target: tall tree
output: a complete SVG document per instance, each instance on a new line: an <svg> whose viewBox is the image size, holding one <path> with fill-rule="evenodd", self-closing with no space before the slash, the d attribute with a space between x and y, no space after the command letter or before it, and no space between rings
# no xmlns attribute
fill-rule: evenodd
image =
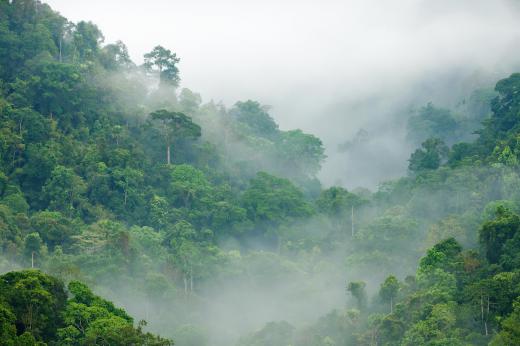
<svg viewBox="0 0 520 346"><path fill-rule="evenodd" d="M179 75L179 71L176 65L180 60L176 55L169 50L159 45L150 52L144 55L144 59L145 61L144 66L148 71L153 72L157 72L159 76L160 84L169 84L174 86L178 86L180 79Z"/></svg>
<svg viewBox="0 0 520 346"><path fill-rule="evenodd" d="M180 112L169 111L162 109L150 114L151 118L154 123L158 124L159 130L165 142L166 148L166 160L169 166L171 163L171 146L173 143L174 139L189 138L197 138L201 136L201 130L200 126L194 123L190 117Z"/></svg>
<svg viewBox="0 0 520 346"><path fill-rule="evenodd" d="M361 310L365 307L367 298L366 295L366 283L363 281L353 281L348 283L347 287L347 291L357 300L358 308Z"/></svg>
<svg viewBox="0 0 520 346"><path fill-rule="evenodd" d="M400 286L398 281L396 277L391 274L381 285L380 289L379 294L381 298L384 302L388 302L390 305L390 314L393 310L394 301L397 296L398 291Z"/></svg>

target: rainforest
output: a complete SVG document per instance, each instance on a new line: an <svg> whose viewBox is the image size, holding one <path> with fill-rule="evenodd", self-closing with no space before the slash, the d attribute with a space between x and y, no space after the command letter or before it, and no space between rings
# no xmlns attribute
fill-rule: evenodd
<svg viewBox="0 0 520 346"><path fill-rule="evenodd" d="M0 345L11 346L129 346L419 346L520 345L520 54L484 78L459 81L454 72L439 85L442 93L426 88L412 90L422 96L392 107L392 114L376 111L387 118L376 130L322 120L332 127L349 132L335 145L309 130L281 125L272 107L248 97L228 104L208 99L183 85L181 57L173 46L151 42L149 51L135 59L123 41L106 43L103 32L93 21L71 21L47 4L36 0L0 0ZM370 104L389 105L375 98L341 109L355 117L368 116ZM340 163L345 161L358 178L343 173ZM401 141L391 157L388 138ZM244 78L243 83L255 83L255 78Z"/></svg>

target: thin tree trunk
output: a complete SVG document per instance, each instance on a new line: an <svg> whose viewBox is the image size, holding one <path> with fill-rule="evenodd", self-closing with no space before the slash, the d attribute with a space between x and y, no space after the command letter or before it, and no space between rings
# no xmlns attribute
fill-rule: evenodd
<svg viewBox="0 0 520 346"><path fill-rule="evenodd" d="M354 224L354 207L352 204L351 209L351 234L353 238L355 233Z"/></svg>
<svg viewBox="0 0 520 346"><path fill-rule="evenodd" d="M393 313L393 299L394 298L390 297L390 306L391 310L390 308L390 313Z"/></svg>
<svg viewBox="0 0 520 346"><path fill-rule="evenodd" d="M32 251L31 256L31 268L34 268L34 257L35 253L36 252Z"/></svg>
<svg viewBox="0 0 520 346"><path fill-rule="evenodd" d="M490 298L488 295L487 300L487 311L485 325L485 335L488 336L488 331L487 320L489 316L490 308Z"/></svg>
<svg viewBox="0 0 520 346"><path fill-rule="evenodd" d="M484 324L484 310L483 299L483 295L481 291L480 307L481 305L481 320L483 326Z"/></svg>
<svg viewBox="0 0 520 346"><path fill-rule="evenodd" d="M171 164L170 151L170 146L168 143L167 148L167 164L169 165Z"/></svg>

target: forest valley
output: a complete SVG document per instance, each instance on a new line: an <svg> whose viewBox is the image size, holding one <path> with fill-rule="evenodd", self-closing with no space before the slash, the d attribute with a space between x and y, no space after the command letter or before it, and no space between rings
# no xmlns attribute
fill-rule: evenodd
<svg viewBox="0 0 520 346"><path fill-rule="evenodd" d="M490 89L469 90L464 109L456 112L430 103L416 109L408 121L408 140L418 148L410 155L408 176L381 183L377 190L322 187L316 176L325 158L322 140L299 129L282 131L265 106L253 100L239 101L230 108L212 101L203 103L200 94L180 86L179 57L172 51L159 45L145 55L143 65L133 63L123 42L106 44L98 27L90 22L72 23L38 0L0 1L0 272L0 345L144 345L215 346L450 345L520 345L520 74L506 76Z"/></svg>

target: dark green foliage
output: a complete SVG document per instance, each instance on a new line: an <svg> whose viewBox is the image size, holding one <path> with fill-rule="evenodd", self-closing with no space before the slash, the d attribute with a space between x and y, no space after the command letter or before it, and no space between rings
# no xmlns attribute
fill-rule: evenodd
<svg viewBox="0 0 520 346"><path fill-rule="evenodd" d="M507 78L498 82L495 89L500 95L494 99L492 103L492 107L493 115L488 125L490 129L499 134L505 133L512 130L516 131L520 118L520 97L519 93L520 89L520 73L516 73Z"/></svg>
<svg viewBox="0 0 520 346"><path fill-rule="evenodd" d="M15 317L14 324L18 335L28 332L38 340L49 342L56 338L56 330L63 324L62 315L65 309L66 301L66 294L62 283L58 280L35 270L27 270L25 271L8 273L0 276L0 296L3 302ZM8 310L4 309L5 313L9 317Z"/></svg>
<svg viewBox="0 0 520 346"><path fill-rule="evenodd" d="M409 160L409 170L414 173L418 173L439 168L440 165L445 162L448 154L448 148L443 141L437 138L430 138L421 144L422 149L417 149L411 156Z"/></svg>
<svg viewBox="0 0 520 346"><path fill-rule="evenodd" d="M82 345L103 344L124 346L129 345L147 345L162 346L173 345L171 341L142 331L142 327L147 324L143 321L134 329L132 318L124 310L117 308L111 303L93 294L87 286L78 282L70 282L69 291L74 297L68 300L62 282L37 270L27 270L19 272L11 272L0 276L0 333L2 345Z"/></svg>
<svg viewBox="0 0 520 346"><path fill-rule="evenodd" d="M504 250L506 243L513 245L509 241L517 235L520 225L520 217L517 215L506 209L502 206L499 206L496 211L496 217L492 220L488 221L482 225L482 227L479 232L479 238L484 250L484 254L490 263L498 263ZM509 249L509 253L515 252Z"/></svg>
<svg viewBox="0 0 520 346"><path fill-rule="evenodd" d="M145 61L144 65L149 71L154 71L154 67L157 71L159 76L160 83L169 84L177 87L180 80L179 75L178 76L179 71L176 65L180 60L176 55L169 50L159 45L155 47L152 51L144 55Z"/></svg>
<svg viewBox="0 0 520 346"><path fill-rule="evenodd" d="M348 283L346 290L356 299L358 307L361 310L365 308L367 297L365 289L366 287L366 283L362 281L353 281Z"/></svg>
<svg viewBox="0 0 520 346"><path fill-rule="evenodd" d="M213 102L203 103L200 95L187 89L176 92L180 79L177 54L159 45L146 55L144 67L134 65L123 42L104 45L101 30L89 22L71 23L37 0L0 1L0 270L7 271L14 262L24 267L36 266L68 282L69 300L60 281L37 271L12 272L0 277L0 339L13 341L6 345L168 345L172 342L150 335L123 310L95 294L80 281L94 282L118 297L137 296L155 330L168 330L187 346L215 343L198 324L214 291L247 282L247 289L265 289L275 295L283 284L283 309L333 285L339 291L345 276L364 280L349 282L347 308L335 310L300 330L285 322L274 322L240 340L243 345L319 346L328 345L495 345L518 343L518 302L520 282L519 159L520 76L516 74L497 83L496 91L478 90L456 112L428 104L409 119L408 138L421 146L409 157L410 176L381 184L375 193L335 186L322 189L316 177L325 158L322 140L299 130L281 131L266 107L255 101L239 101L230 109ZM472 133L483 119L484 124L477 137Z"/></svg>
<svg viewBox="0 0 520 346"><path fill-rule="evenodd" d="M275 177L264 172L260 172L250 183L250 187L245 191L242 197L242 203L248 214L252 220L266 222L274 225L290 218L303 217L308 216L312 214L312 209L305 200L303 195L289 180Z"/></svg>

